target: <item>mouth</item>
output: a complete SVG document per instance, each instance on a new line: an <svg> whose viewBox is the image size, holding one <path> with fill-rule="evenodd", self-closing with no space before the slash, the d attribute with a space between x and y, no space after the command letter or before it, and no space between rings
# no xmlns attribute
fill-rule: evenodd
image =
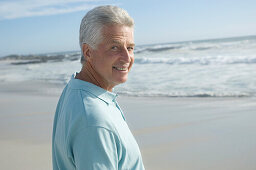
<svg viewBox="0 0 256 170"><path fill-rule="evenodd" d="M127 71L128 69L128 67L117 67L113 66L112 68L119 71Z"/></svg>

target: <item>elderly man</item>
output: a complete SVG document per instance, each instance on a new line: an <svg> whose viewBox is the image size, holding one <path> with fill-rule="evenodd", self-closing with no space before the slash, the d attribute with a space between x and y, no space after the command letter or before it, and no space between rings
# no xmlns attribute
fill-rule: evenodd
<svg viewBox="0 0 256 170"><path fill-rule="evenodd" d="M58 103L55 115L53 131L52 146L53 169L56 170L119 170L143 170L144 168L139 148L125 121L125 117L116 100L117 95L112 92L113 87L126 81L129 72L134 62L134 57L133 20L126 11L118 7L112 6L101 6L95 8L88 12L82 20L80 27L80 45L82 53L82 68L79 73L75 73L63 91Z"/></svg>

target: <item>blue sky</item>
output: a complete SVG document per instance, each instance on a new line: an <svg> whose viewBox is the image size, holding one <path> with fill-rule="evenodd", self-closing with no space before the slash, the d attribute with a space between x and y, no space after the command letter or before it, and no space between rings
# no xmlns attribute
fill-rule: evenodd
<svg viewBox="0 0 256 170"><path fill-rule="evenodd" d="M127 10L130 15L135 19L135 43L138 45L181 41L203 39L217 38L250 35L256 35L256 0L161 0L68 0L0 0L0 56L12 54L28 54L79 50L79 43L78 41L80 21L87 11L95 6L109 4L117 5Z"/></svg>

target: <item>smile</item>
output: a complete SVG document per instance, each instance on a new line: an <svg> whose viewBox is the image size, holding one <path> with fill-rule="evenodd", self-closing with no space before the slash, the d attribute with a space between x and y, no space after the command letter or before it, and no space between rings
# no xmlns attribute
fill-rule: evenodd
<svg viewBox="0 0 256 170"><path fill-rule="evenodd" d="M117 67L113 66L113 68L119 71L125 71L129 69L125 67L121 68L123 67Z"/></svg>

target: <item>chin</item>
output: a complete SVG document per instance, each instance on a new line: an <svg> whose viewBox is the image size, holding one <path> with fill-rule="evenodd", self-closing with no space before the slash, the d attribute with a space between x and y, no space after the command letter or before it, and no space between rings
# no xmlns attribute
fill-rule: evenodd
<svg viewBox="0 0 256 170"><path fill-rule="evenodd" d="M120 78L116 80L116 84L118 85L119 84L125 83L127 81L127 77L122 77L124 78Z"/></svg>

